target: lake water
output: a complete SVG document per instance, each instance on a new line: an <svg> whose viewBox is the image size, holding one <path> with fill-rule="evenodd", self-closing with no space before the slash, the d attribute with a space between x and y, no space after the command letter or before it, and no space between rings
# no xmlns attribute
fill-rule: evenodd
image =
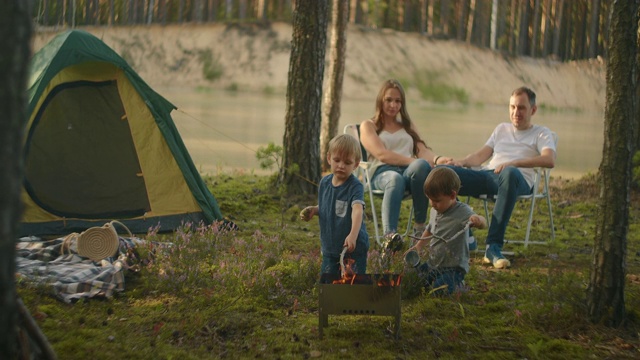
<svg viewBox="0 0 640 360"><path fill-rule="evenodd" d="M203 175L230 171L234 169L261 174L273 173L277 169L261 170L255 156L257 149L271 142L282 145L285 117L285 96L253 93L238 93L213 90L205 93L190 89L159 89L159 92L179 108L171 114L195 164ZM408 109L421 134L436 153L459 158L481 147L499 122L508 122L508 105L505 98L505 106L470 107L466 109L445 109L409 101ZM547 126L558 134L558 156L553 177L578 178L587 173L597 171L602 156L604 112L548 111L540 108L533 118L534 123ZM374 100L366 100L343 98L339 133L347 123L357 123L372 116L374 111Z"/></svg>

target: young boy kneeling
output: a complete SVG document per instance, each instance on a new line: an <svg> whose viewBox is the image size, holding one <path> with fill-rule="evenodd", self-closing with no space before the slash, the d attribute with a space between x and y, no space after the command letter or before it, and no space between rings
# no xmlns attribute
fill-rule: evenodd
<svg viewBox="0 0 640 360"><path fill-rule="evenodd" d="M457 195L460 188L460 180L457 174L451 169L447 167L436 167L431 171L424 184L424 191L430 201L432 208L432 215L420 240L406 252L414 250L419 254L429 240L428 260L418 268L425 280L426 287L435 289L438 294L451 293L462 286L464 278L469 269L469 248L467 243L469 235L467 225L481 229L487 226L486 219L482 216L475 214L467 204L457 200ZM447 292L443 291L446 285ZM434 217L433 211L437 212Z"/></svg>

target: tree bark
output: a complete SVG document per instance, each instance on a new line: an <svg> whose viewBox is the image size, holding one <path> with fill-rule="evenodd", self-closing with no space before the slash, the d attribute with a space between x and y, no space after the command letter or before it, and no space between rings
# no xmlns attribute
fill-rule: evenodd
<svg viewBox="0 0 640 360"><path fill-rule="evenodd" d="M326 47L326 38L328 18L328 0L318 0L316 1L301 1L296 4L296 9L293 14L293 29L287 89L287 107L285 117L285 131L283 141L283 167L280 172L279 180L287 195L306 193L309 194L317 192L317 184L320 179L320 165L319 146L321 114L322 88Z"/></svg>
<svg viewBox="0 0 640 360"><path fill-rule="evenodd" d="M555 21L553 40L552 53L561 58L560 49L560 37L561 33L563 16L564 12L564 0L556 0Z"/></svg>
<svg viewBox="0 0 640 360"><path fill-rule="evenodd" d="M516 54L517 48L517 36L516 38L517 30L516 26L517 22L517 12L519 0L511 0L510 12L509 33L510 33L509 38L509 44L508 49L509 53L513 55Z"/></svg>
<svg viewBox="0 0 640 360"><path fill-rule="evenodd" d="M321 169L326 172L329 168L326 157L330 140L337 135L339 121L341 113L341 102L346 54L346 33L349 20L349 4L348 0L334 0L332 6L332 17L330 47L328 75L329 74L328 88L324 95L323 104L323 116L320 140Z"/></svg>
<svg viewBox="0 0 640 360"><path fill-rule="evenodd" d="M472 38L472 34L474 26L474 20L476 12L476 0L472 0L470 1L469 10L469 14L467 23L467 27L466 42L470 44L471 44Z"/></svg>
<svg viewBox="0 0 640 360"><path fill-rule="evenodd" d="M441 0L441 4L440 23L442 34L447 38L451 37L450 36L449 25L449 17L450 5L449 0Z"/></svg>
<svg viewBox="0 0 640 360"><path fill-rule="evenodd" d="M0 117L0 288L0 349L3 358L10 359L16 358L17 351L16 342L18 321L15 282L15 242L17 238L21 211L20 190L23 171L22 158L23 129L27 115L26 93L27 71L31 54L30 45L32 33L30 1L16 0L0 1L0 46L3 50L3 54L11 54L11 56L0 56L0 91L0 112L4 115Z"/></svg>
<svg viewBox="0 0 640 360"><path fill-rule="evenodd" d="M529 20L529 5L528 0L522 0L520 4L519 25L517 52L517 55L521 56L526 55L528 36Z"/></svg>
<svg viewBox="0 0 640 360"><path fill-rule="evenodd" d="M149 0L149 3L147 11L147 22L146 20L147 25L148 25L152 24L153 20L154 8L155 7L154 0Z"/></svg>
<svg viewBox="0 0 640 360"><path fill-rule="evenodd" d="M535 0L534 2L532 31L529 55L535 58L539 47L540 30L541 14L541 10L542 6L540 0Z"/></svg>
<svg viewBox="0 0 640 360"><path fill-rule="evenodd" d="M434 32L434 0L428 0L429 2L427 5L427 34L433 36Z"/></svg>
<svg viewBox="0 0 640 360"><path fill-rule="evenodd" d="M497 50L498 28L498 18L499 0L492 0L491 14L490 27L491 25L490 46L491 50Z"/></svg>
<svg viewBox="0 0 640 360"><path fill-rule="evenodd" d="M115 25L115 13L114 0L109 0L109 10L108 21L108 25L111 26Z"/></svg>
<svg viewBox="0 0 640 360"><path fill-rule="evenodd" d="M598 41L600 18L600 0L593 0L591 6L591 14L590 18L591 22L590 24L589 41L589 51L588 56L591 58L595 58L598 54Z"/></svg>
<svg viewBox="0 0 640 360"><path fill-rule="evenodd" d="M543 10L544 18L542 34L542 56L545 57L550 54L550 42L552 31L551 23L552 24L551 18L552 12L552 0L544 0L544 12Z"/></svg>
<svg viewBox="0 0 640 360"><path fill-rule="evenodd" d="M638 120L637 77L639 69L637 56L638 48L638 15L640 0L614 0L612 5L609 53L610 57L607 65L605 119L603 156L599 171L599 184L600 192L590 281L587 291L587 301L588 315L592 322L617 327L624 325L626 315L624 294L626 270L627 238L629 223L630 190L632 175L632 160L638 134Z"/></svg>

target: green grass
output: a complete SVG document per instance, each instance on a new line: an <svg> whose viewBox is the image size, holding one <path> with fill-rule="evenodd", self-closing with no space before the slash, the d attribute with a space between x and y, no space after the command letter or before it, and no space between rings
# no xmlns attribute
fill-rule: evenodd
<svg viewBox="0 0 640 360"><path fill-rule="evenodd" d="M603 358L630 359L639 357L640 261L640 232L637 205L631 211L627 266L626 303L629 319L626 329L613 329L589 323L585 315L585 290L590 270L597 194L594 175L576 181L554 180L552 186L557 234L556 241L546 246L507 245L505 250L514 251L511 269L497 270L482 264L482 253L473 253L470 273L465 280L470 290L439 299L418 286L415 271L404 268L399 254L394 257L391 267L394 272L404 271L400 340L393 337L393 318L381 316L331 316L322 341L318 337L318 293L316 287L320 261L318 221L300 222L297 215L304 206L316 203L316 193L293 199L281 199L271 182L272 177L237 174L220 174L205 180L219 202L222 212L241 228L235 232L224 231L215 226L192 231L181 229L171 234L146 234L148 240L171 242L173 246L164 250L139 248L141 271L127 273L126 290L109 299L92 299L69 305L54 299L44 287L18 282L18 292L61 359L191 359L246 358L293 359L321 357L327 359L576 359ZM508 233L509 238L524 237L527 203L517 204ZM535 218L532 236L548 236L548 224L542 211ZM369 272L380 272L380 255L372 239ZM400 222L405 223L409 204L405 202ZM483 245L485 230L475 232ZM472 200L472 206L481 210L481 204Z"/></svg>
<svg viewBox="0 0 640 360"><path fill-rule="evenodd" d="M207 80L212 82L218 80L223 75L224 71L222 66L219 61L219 57L216 57L211 49L207 48L208 49L199 50L198 55L199 60L202 64L202 69L203 77Z"/></svg>
<svg viewBox="0 0 640 360"><path fill-rule="evenodd" d="M439 104L452 104L469 105L469 96L466 90L449 85L446 78L443 78L443 74L435 71L427 70L415 71L410 77L398 77L401 83L405 84L406 87L415 87L421 95L422 99Z"/></svg>

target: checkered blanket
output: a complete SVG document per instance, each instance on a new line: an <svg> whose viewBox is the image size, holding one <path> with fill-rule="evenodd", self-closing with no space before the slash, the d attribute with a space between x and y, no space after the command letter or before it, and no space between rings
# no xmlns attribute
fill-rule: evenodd
<svg viewBox="0 0 640 360"><path fill-rule="evenodd" d="M17 242L16 272L19 278L51 288L55 296L66 303L70 303L82 298L105 297L110 297L116 292L124 291L125 275L125 270L137 270L129 265L136 246L143 241L139 239L120 237L120 244L119 255L96 262L78 255L75 246L63 246L64 238L43 241L30 238L24 238Z"/></svg>

